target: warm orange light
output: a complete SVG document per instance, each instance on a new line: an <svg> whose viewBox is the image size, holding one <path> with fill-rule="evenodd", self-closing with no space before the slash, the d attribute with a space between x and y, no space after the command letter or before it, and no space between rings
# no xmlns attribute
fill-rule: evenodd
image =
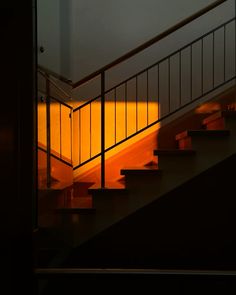
<svg viewBox="0 0 236 295"><path fill-rule="evenodd" d="M136 102L128 102L126 107L124 102L106 102L105 111L105 149L124 139L147 125L147 119L149 124L157 120L158 118L158 104L154 102L149 102L148 109L149 114L147 118L147 102L139 102L137 110L136 110ZM92 104L85 107L79 112L74 113L73 142L73 159L74 167L78 165L80 161L84 161L97 154L101 151L101 106L100 102L93 102ZM157 125L147 130L118 146L105 154L107 159L113 156L118 152L124 149L150 134L155 130L157 130ZM96 165L100 163L100 157L91 163L85 165L75 171L75 177L87 171ZM81 128L81 134L79 131Z"/></svg>
<svg viewBox="0 0 236 295"><path fill-rule="evenodd" d="M69 109L56 103L51 103L50 109L51 125L51 152L57 156L66 159L71 159L71 149L72 147L72 156L73 166L77 166L81 161L85 161L100 152L101 148L101 105L100 101L95 101L78 112L73 113L73 117L71 122ZM105 147L107 148L124 139L128 136L143 128L148 124L152 123L158 119L158 103L150 101L148 105L148 119L147 116L147 102L127 102L126 106L124 102L116 102L108 101L105 106ZM46 147L46 103L38 103L38 139L39 145ZM111 158L119 152L127 148L157 130L158 126L152 127L106 153L106 160ZM74 177L82 175L100 163L100 158L97 159L74 171ZM72 139L70 126L72 121ZM75 106L79 102L70 103ZM52 169L56 169L53 165ZM83 104L83 101L78 104ZM73 142L71 147L71 140Z"/></svg>
<svg viewBox="0 0 236 295"><path fill-rule="evenodd" d="M221 108L220 104L215 102L207 102L209 103L205 103L200 106L196 108L195 113L210 113L220 110Z"/></svg>

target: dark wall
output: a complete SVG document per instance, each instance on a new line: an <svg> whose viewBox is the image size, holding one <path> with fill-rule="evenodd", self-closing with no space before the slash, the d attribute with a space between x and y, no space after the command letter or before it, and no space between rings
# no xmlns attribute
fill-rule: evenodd
<svg viewBox="0 0 236 295"><path fill-rule="evenodd" d="M0 281L6 283L1 286L4 290L4 294L18 294L21 290L25 294L33 294L31 281L32 271L32 232L35 215L32 209L35 202L36 195L35 182L34 184L36 169L34 169L35 162L35 138L36 134L35 123L35 67L36 63L34 51L36 47L35 39L34 4L34 0L27 0L23 1L2 1L0 10L1 14L0 20L1 40L1 74L0 137L1 187L1 202L0 200L1 221L0 225L1 231L1 246L0 257L3 280Z"/></svg>
<svg viewBox="0 0 236 295"><path fill-rule="evenodd" d="M64 265L69 267L122 268L148 268L193 269L236 270L236 256L235 249L236 245L235 230L236 221L235 178L235 172L236 156L234 155L226 160L169 193L108 229L79 248L75 249Z"/></svg>

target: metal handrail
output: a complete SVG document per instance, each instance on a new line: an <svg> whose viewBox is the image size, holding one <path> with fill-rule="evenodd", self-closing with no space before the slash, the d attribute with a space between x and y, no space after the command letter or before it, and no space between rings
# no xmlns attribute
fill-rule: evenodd
<svg viewBox="0 0 236 295"><path fill-rule="evenodd" d="M80 106L73 110L73 112L80 111L85 107L89 105L91 106L92 102L96 101L106 94L112 91L116 91L116 89L122 85L127 86L127 82L133 79L137 79L137 76L149 71L152 68L156 66L158 67L163 62L170 60L171 57L177 54L181 54L184 49L191 48L195 43L200 42L206 37L210 35L214 35L218 30L224 28L224 35L225 33L225 29L227 25L235 21L235 17L222 24L211 30L184 46L165 57L157 62L125 80L105 91L102 96L100 93L100 95L86 102ZM208 91L202 91L201 95L195 98L191 97L191 101L185 104L180 104L180 107L164 116L160 117L158 113L158 119L150 124L130 135L125 137L124 139L114 144L100 152L95 155L89 157L89 159L85 160L78 165L74 166L74 170L80 167L97 158L103 154L109 151L113 148L132 138L133 137L158 123L162 120L166 119L182 109L188 106L194 102L198 100L204 95L208 95L214 90L218 89L227 83L228 83L235 79L235 76L228 78L227 80L224 76L224 82L218 85L217 86L213 84L213 88ZM224 59L224 67L225 65L225 57ZM214 63L212 65L214 68ZM225 77L225 72L224 75Z"/></svg>
<svg viewBox="0 0 236 295"><path fill-rule="evenodd" d="M80 80L74 83L73 82L71 87L76 88L89 81L106 71L132 57L142 51L173 33L184 26L189 23L217 7L228 0L218 0L195 13L183 20L178 23L160 34L139 46L129 52L103 67Z"/></svg>
<svg viewBox="0 0 236 295"><path fill-rule="evenodd" d="M218 0L183 20L178 23L160 34L129 52L98 70L77 82L72 85L73 88L76 88L82 85L96 77L100 75L101 91L100 95L101 103L101 188L105 188L105 154L106 150L105 145L105 96L106 92L105 85L105 72L115 66L125 61L147 48L168 36L183 27L187 24L191 22L227 1L228 0ZM137 74L135 78L136 80L136 132L138 131L137 128ZM170 73L170 59L168 59L168 68ZM170 75L168 83L170 88ZM169 107L170 105L170 94L169 96ZM91 103L90 105L90 113L91 111ZM181 53L180 55L180 61L181 59ZM148 114L147 116L147 122L148 120ZM79 111L82 109L80 107ZM126 99L127 101L127 94ZM91 148L90 153L91 155ZM147 74L148 77L148 71Z"/></svg>
<svg viewBox="0 0 236 295"><path fill-rule="evenodd" d="M127 129L126 132L126 138L117 143L116 138L116 130L115 133L115 144L107 148L105 146L105 95L114 89L115 93L115 104L116 102L116 90L118 86L113 87L107 91L105 87L105 75L106 71L123 62L168 36L203 15L229 0L218 0L195 13L148 41L110 63L98 70L75 83L71 83L72 88L76 88L88 82L98 76L100 76L100 80L101 86L100 95L88 101L72 111L74 112L78 110L80 112L85 105L90 105L90 117L91 115L91 103L97 99L101 99L101 152L94 156L92 156L90 146L90 159L85 161L86 163L99 156L101 156L101 187L105 189L105 153L109 150L128 139L152 126L168 116L169 116L189 104L183 105L181 101L181 68L182 48L172 53L172 54L151 66L119 84L120 85L125 84L125 99L127 104L127 83L130 79L135 78L136 92L136 131L134 134L127 136ZM157 65L158 67L158 80L159 78L159 64L166 59L168 63L168 66L169 112L167 116L161 117L158 108L158 120L149 124L148 117L148 109L147 112L147 123L146 128L138 129L138 114L137 112L138 100L137 96L138 92L138 76L142 73L146 72L147 78L147 86L148 84L148 70ZM179 108L173 112L171 109L170 90L170 76L171 64L170 57L175 54L179 54ZM201 48L202 52L201 57L201 94L197 99L192 92L192 67L191 70L191 93L190 98L190 104L208 93L203 90L203 38L208 35L204 34L203 36L197 39L197 40L201 40ZM47 92L47 109L49 111L50 99L50 91L49 84L51 83L67 97L72 98L52 80L49 77L49 73L38 71L46 78ZM48 151L47 156L49 171L50 169L50 126L47 133L47 143ZM213 85L211 92L219 87L214 84L214 68L213 70ZM192 44L197 41L195 41L185 46L184 48L190 47L191 53L191 59L192 57ZM224 39L225 35L226 26L231 20L222 25L224 28ZM230 81L225 78L225 68L224 70L224 82L221 86ZM47 111L47 122L50 122L50 112ZM159 103L159 80L158 82L158 105ZM214 43L214 32L216 29L207 34L213 33L213 45ZM91 117L90 119L90 138L91 136ZM76 169L85 163L79 163L82 164L73 168ZM147 87L147 104L148 102L148 85ZM224 58L224 69L225 67L225 56ZM213 61L214 59L214 51L213 53ZM214 61L213 63L213 69L214 67ZM231 80L235 78L235 75ZM50 174L48 178L50 180Z"/></svg>
<svg viewBox="0 0 236 295"><path fill-rule="evenodd" d="M204 34L199 37L186 45L185 45L177 50L176 50L170 54L159 60L153 64L142 70L124 80L123 80L114 86L105 91L105 95L106 94L117 88L126 83L130 81L136 77L142 74L159 64L170 58L175 55L179 52L182 51L190 46L204 38L214 32L222 28L236 19L234 16L233 18L211 30ZM101 95L99 95L87 101L81 105L72 110L75 112L83 108L93 102L101 98Z"/></svg>
<svg viewBox="0 0 236 295"><path fill-rule="evenodd" d="M50 78L47 73L45 74L42 70L38 69L38 73L39 73L47 80L56 88L66 96L66 98L70 99L72 98L70 94L69 94L64 90L60 87L51 79Z"/></svg>
<svg viewBox="0 0 236 295"><path fill-rule="evenodd" d="M39 67L37 68L44 72L51 76L52 76L61 81L64 83L68 84L68 85L72 86L72 81L63 76L58 74L51 70L50 70L47 68L41 65L36 66Z"/></svg>

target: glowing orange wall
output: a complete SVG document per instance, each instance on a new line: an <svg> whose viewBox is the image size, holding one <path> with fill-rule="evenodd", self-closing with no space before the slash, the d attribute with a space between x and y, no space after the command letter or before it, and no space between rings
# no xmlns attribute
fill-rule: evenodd
<svg viewBox="0 0 236 295"><path fill-rule="evenodd" d="M58 155L62 155L66 159L71 159L71 136L70 125L71 121L70 114L70 109L64 106L58 103L54 102L50 104L50 109L51 141L51 152L54 153L54 152ZM46 103L39 103L38 106L38 143L46 147L47 146L46 135ZM60 122L60 117L61 119L61 125Z"/></svg>
<svg viewBox="0 0 236 295"><path fill-rule="evenodd" d="M74 113L73 134L73 159L74 167L78 165L80 161L84 161L100 152L101 148L101 107L100 102L94 102L90 105L85 106L82 111ZM147 109L147 102L138 102L137 117L136 116L136 106L135 102L128 102L126 110L124 102L117 102L115 107L115 102L106 102L105 113L105 149L115 144L115 133L116 135L116 143L126 138L126 123L127 125L127 136L128 136L136 132L136 117L137 119L137 131L145 127L147 123L147 117L146 113ZM106 153L106 160L143 138L157 130L157 126L149 129ZM148 107L149 113L148 122L151 123L158 119L158 103L150 102ZM100 157L74 171L76 177L84 173L96 165L100 163ZM81 126L81 133L79 136L79 126ZM127 112L127 123L125 118ZM90 114L92 119L90 123Z"/></svg>
<svg viewBox="0 0 236 295"><path fill-rule="evenodd" d="M101 146L101 105L100 101L96 101L85 107L79 112L74 112L72 120L69 115L71 110L62 105L60 109L59 103L51 103L50 109L51 125L51 153L52 153L66 160L71 159L71 147L72 153L73 166L77 166L79 161L84 161L100 152ZM135 102L128 102L126 108L124 102L117 101L116 105L111 101L107 101L105 108L105 147L108 148L115 143L115 133L116 135L116 143L125 138L127 131L127 136L136 132L136 123L137 125L137 131L146 126L147 122L147 102L139 102L137 106ZM40 146L46 147L46 103L38 103L38 141ZM138 141L157 130L158 125L151 128L106 153L106 159L110 158ZM98 158L73 172L75 178L83 174L100 163L100 156ZM157 103L149 102L148 109L149 113L148 120L149 124L158 119L158 107ZM45 166L45 161L41 155L38 166ZM84 103L85 102L69 102L74 107ZM57 170L56 166L52 164L52 170ZM72 122L72 138L71 135L70 122ZM110 171L111 175L115 173ZM71 140L73 141L72 147Z"/></svg>

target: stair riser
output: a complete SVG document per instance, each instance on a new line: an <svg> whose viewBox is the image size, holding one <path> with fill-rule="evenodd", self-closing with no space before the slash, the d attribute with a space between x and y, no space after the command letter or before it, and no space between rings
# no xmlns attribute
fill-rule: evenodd
<svg viewBox="0 0 236 295"><path fill-rule="evenodd" d="M189 136L184 138L177 141L177 144L178 148L183 149L191 149L196 150L197 154L199 150L202 150L206 148L206 151L209 151L209 149L216 150L214 149L220 150L218 149L226 148L226 150L228 150L228 146L233 144L229 142L232 141L234 137L231 131L230 135L232 136L220 136L222 135L216 136L218 135L212 136Z"/></svg>
<svg viewBox="0 0 236 295"><path fill-rule="evenodd" d="M93 196L93 202L96 209L96 214L103 214L103 212L107 212L112 215L115 211L121 208L127 203L128 195L127 193L117 192L108 192L104 194L100 193L94 193Z"/></svg>
<svg viewBox="0 0 236 295"><path fill-rule="evenodd" d="M223 118L219 118L219 119L212 121L208 123L206 124L208 125L205 125L206 130L222 130L226 129L225 119Z"/></svg>
<svg viewBox="0 0 236 295"><path fill-rule="evenodd" d="M151 192L154 190L155 192L158 188L161 177L161 175L159 174L154 174L144 175L146 174L140 175L141 174L138 175L130 173L128 174L127 174L125 179L126 183L126 188L130 191L140 193L140 191L145 191L145 193Z"/></svg>
<svg viewBox="0 0 236 295"><path fill-rule="evenodd" d="M209 122L205 125L204 125L207 130L222 130L226 129L231 131L231 133L236 133L236 118L234 117L229 117L225 116L227 117L221 117L215 120Z"/></svg>
<svg viewBox="0 0 236 295"><path fill-rule="evenodd" d="M187 156L177 156L179 155L173 156L164 156L162 155L158 156L158 168L164 171L164 173L168 171L177 172L182 172L187 171L185 172L191 171L195 164L195 155Z"/></svg>
<svg viewBox="0 0 236 295"><path fill-rule="evenodd" d="M177 141L177 148L183 150L193 149L192 148L192 142L191 137L187 137L182 139L181 139Z"/></svg>

